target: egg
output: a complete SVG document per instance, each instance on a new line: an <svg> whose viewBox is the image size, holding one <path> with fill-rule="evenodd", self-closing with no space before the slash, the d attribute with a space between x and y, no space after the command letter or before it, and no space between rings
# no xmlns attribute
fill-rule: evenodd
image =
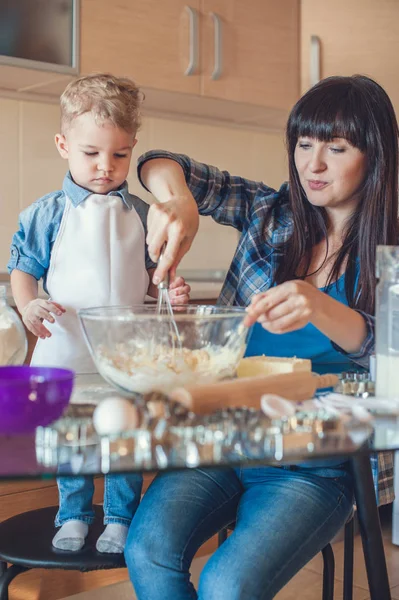
<svg viewBox="0 0 399 600"><path fill-rule="evenodd" d="M93 416L93 424L96 431L99 435L108 435L117 434L127 430L133 429L137 427L139 422L139 418L137 408L133 405L127 399L118 397L110 397L102 400L95 410Z"/></svg>

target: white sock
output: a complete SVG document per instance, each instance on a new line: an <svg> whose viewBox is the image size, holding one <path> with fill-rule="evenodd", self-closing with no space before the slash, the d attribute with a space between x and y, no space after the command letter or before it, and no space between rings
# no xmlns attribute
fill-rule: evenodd
<svg viewBox="0 0 399 600"><path fill-rule="evenodd" d="M72 552L80 550L84 545L86 536L87 536L89 528L85 522L78 520L72 520L63 524L51 542L53 546L59 549L72 551Z"/></svg>
<svg viewBox="0 0 399 600"><path fill-rule="evenodd" d="M116 523L112 523L107 525L104 531L97 541L96 548L100 553L123 553L129 528L124 525Z"/></svg>

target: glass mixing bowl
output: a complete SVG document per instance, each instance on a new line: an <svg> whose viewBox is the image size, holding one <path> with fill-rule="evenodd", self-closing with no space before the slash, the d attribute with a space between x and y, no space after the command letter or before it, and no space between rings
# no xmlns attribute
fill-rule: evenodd
<svg viewBox="0 0 399 600"><path fill-rule="evenodd" d="M88 345L99 372L103 378L125 394L144 394L156 391L166 394L176 387L211 382L234 376L236 368L246 349L249 330L243 324L246 309L240 308L191 305L176 309L173 316L157 314L155 305L141 305L130 307L106 307L90 308L79 311L79 316ZM173 317L177 327L177 333L173 323Z"/></svg>

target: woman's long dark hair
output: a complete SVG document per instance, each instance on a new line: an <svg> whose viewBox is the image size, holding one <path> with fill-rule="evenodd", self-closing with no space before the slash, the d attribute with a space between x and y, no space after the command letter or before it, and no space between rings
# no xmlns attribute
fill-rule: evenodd
<svg viewBox="0 0 399 600"><path fill-rule="evenodd" d="M369 313L374 313L376 246L381 245L398 245L398 126L394 110L389 97L380 85L365 76L356 75L352 77L331 77L323 80L308 91L295 105L289 117L286 134L289 159L289 192L294 228L291 238L279 249L284 257L276 274L277 283L308 275L313 247L327 236L327 216L325 208L314 206L309 202L301 185L294 158L295 149L299 137L306 136L322 141L330 141L334 138L344 138L366 155L366 176L360 192L360 199L355 212L347 225L342 247L337 254L328 277L327 286L337 280L346 259L345 290L349 306L364 310Z"/></svg>

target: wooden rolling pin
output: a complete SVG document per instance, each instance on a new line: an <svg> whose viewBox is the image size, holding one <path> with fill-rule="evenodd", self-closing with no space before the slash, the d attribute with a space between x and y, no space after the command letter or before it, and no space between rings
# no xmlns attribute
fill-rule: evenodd
<svg viewBox="0 0 399 600"><path fill-rule="evenodd" d="M252 377L223 381L218 383L192 386L185 388L177 388L169 395L172 399L177 401L196 414L207 414L222 409L232 407L245 407L259 409L261 396L267 393L272 393L293 401L299 401L312 398L317 389L332 387L338 383L338 376L331 374L318 376L308 372L294 372L274 375Z"/></svg>

